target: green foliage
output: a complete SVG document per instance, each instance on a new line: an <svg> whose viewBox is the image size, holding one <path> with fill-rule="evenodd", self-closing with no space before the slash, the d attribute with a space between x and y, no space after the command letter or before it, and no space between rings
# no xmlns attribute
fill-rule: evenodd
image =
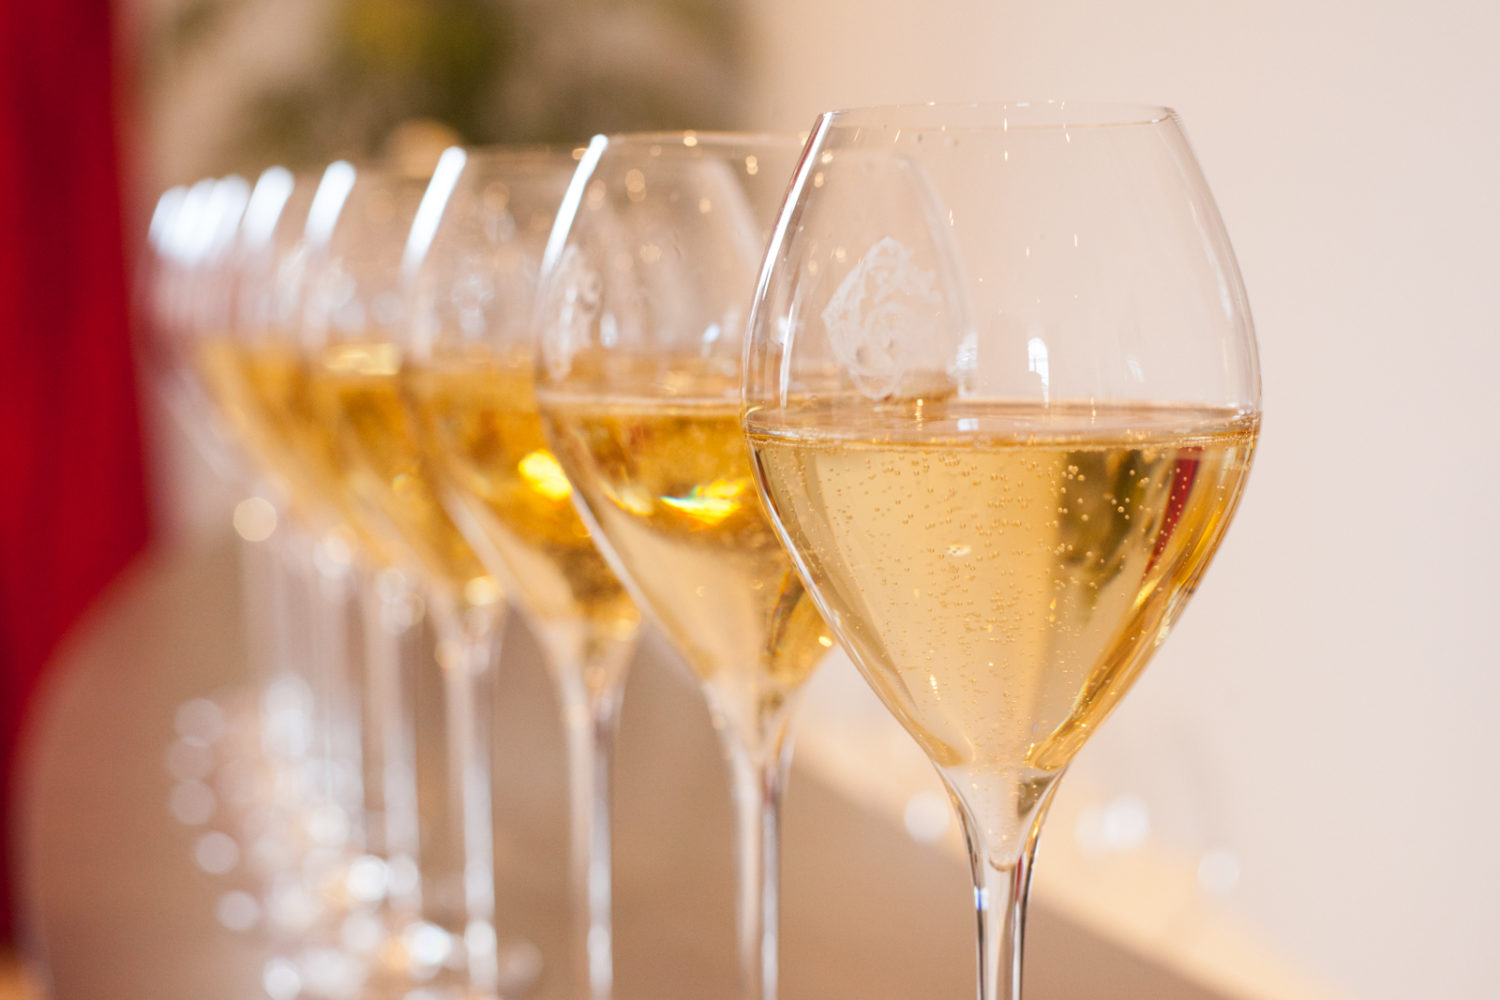
<svg viewBox="0 0 1500 1000"><path fill-rule="evenodd" d="M337 158L375 156L396 126L416 119L440 122L471 144L525 141L577 141L594 132L654 128L716 128L731 124L738 87L738 0L324 0L328 35L317 56L291 74L256 82L234 114L235 128L204 158L215 169L247 172L273 162L311 166ZM219 49L247 13L272 0L189 0L147 38L159 98L170 99L173 83L196 51Z"/></svg>

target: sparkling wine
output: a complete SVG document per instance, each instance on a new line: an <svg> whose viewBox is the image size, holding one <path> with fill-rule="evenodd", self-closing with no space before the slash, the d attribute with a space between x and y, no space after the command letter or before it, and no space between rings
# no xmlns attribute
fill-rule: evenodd
<svg viewBox="0 0 1500 1000"><path fill-rule="evenodd" d="M424 432L424 441L451 481L455 501L507 570L507 579L541 627L571 630L582 625L607 637L629 638L640 619L635 607L597 549L571 501L572 487L545 441L533 391L533 364L529 356L511 361L476 359L408 368L402 378Z"/></svg>
<svg viewBox="0 0 1500 1000"><path fill-rule="evenodd" d="M334 347L306 367L307 393L319 418L305 429L311 434L329 436L337 451L337 464L344 487L361 511L356 517L390 548L410 554L434 582L443 586L454 600L483 606L498 601L501 592L444 508L419 444L414 418L403 399L398 378L400 359L392 345L352 345Z"/></svg>
<svg viewBox="0 0 1500 1000"><path fill-rule="evenodd" d="M197 350L199 368L219 410L227 419L234 434L259 466L286 486L298 507L316 502L288 442L289 415L284 408L268 404L269 399L281 400L289 395L284 389L294 378L296 355L289 350L271 349L256 351L226 336L204 337Z"/></svg>
<svg viewBox="0 0 1500 1000"><path fill-rule="evenodd" d="M388 542L380 540L390 529L372 524L372 517L348 486L335 432L310 395L306 361L294 345L280 340L240 343L224 337L205 341L201 350L202 364L217 401L247 445L254 458L287 488L295 512L317 525L348 531L376 565L389 564L393 559Z"/></svg>
<svg viewBox="0 0 1500 1000"><path fill-rule="evenodd" d="M816 409L778 420L753 411L746 417L751 447L774 509L845 646L881 698L939 767L960 769L977 790L987 776L1025 786L1057 774L1123 695L1172 624L1215 550L1240 495L1256 439L1257 418L1232 412L1159 406L1104 408L1057 406L1044 410L970 403L930 402L877 410L853 427L820 428Z"/></svg>
<svg viewBox="0 0 1500 1000"><path fill-rule="evenodd" d="M720 706L764 719L777 711L791 691L804 681L833 642L773 530L757 495L737 406L719 396L694 398L687 387L681 396L668 400L569 396L555 392L545 393L543 411L560 461L639 598L677 643L688 661L719 699Z"/></svg>

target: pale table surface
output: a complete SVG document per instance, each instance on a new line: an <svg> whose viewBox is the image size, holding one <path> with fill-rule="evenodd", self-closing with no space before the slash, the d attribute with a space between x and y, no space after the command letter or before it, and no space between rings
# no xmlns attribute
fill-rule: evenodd
<svg viewBox="0 0 1500 1000"><path fill-rule="evenodd" d="M244 685L235 554L227 544L152 554L124 579L65 652L36 713L22 794L23 911L57 1000L220 1000L262 997L258 976L267 951L252 933L232 933L215 922L215 905L226 884L191 864L196 831L171 818L166 804L172 785L164 764L178 705ZM729 805L720 755L697 691L657 643L636 659L627 691L617 767L615 879L617 995L621 1000L734 997ZM807 768L795 768L785 805L781 995L787 1000L826 998L960 1000L973 996L972 911L966 867L948 851L917 845L902 829L867 813ZM509 766L499 776L502 934L523 932L541 948L544 972L529 997L566 997L561 941L568 921L563 888L565 831L559 727L549 685L525 627L512 625L502 669L498 729ZM1036 904L1028 943L1027 1000L1232 1000L1146 962Z"/></svg>

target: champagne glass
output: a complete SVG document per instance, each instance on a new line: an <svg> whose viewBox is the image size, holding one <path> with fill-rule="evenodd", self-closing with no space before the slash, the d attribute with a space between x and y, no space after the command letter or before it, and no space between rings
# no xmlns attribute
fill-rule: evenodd
<svg viewBox="0 0 1500 1000"><path fill-rule="evenodd" d="M745 370L745 423L766 503L822 612L872 688L935 764L964 826L977 894L980 1000L1019 998L1025 905L1035 846L1047 805L1067 764L1128 689L1173 624L1218 546L1241 494L1259 429L1259 374L1249 310L1225 230L1175 114L1164 108L1046 103L878 108L820 116L785 201L760 277Z"/></svg>
<svg viewBox="0 0 1500 1000"><path fill-rule="evenodd" d="M268 648L259 656L277 665L266 692L266 745L273 759L297 760L310 734L320 746L316 755L323 772L311 782L320 789L303 803L314 811L318 802L339 809L346 821L318 824L330 830L358 817L358 728L353 718L349 652L339 617L347 598L346 559L317 558L317 536L331 521L315 476L299 448L295 387L297 364L292 314L301 304L302 233L319 178L311 174L298 178L282 167L264 170L252 189L234 245L226 254L221 281L226 302L223 317L201 335L196 354L199 368L258 480L257 496L236 510L241 538L260 538L268 545L247 544L247 553L269 548L259 565L247 564L246 594L251 621L268 623L250 628L250 640ZM310 694L318 717L313 722L303 706Z"/></svg>
<svg viewBox="0 0 1500 1000"><path fill-rule="evenodd" d="M152 227L153 244L171 252L152 271L156 339L148 344L147 361L173 410L216 472L244 490L233 519L240 541L250 661L262 672L260 730L264 766L251 773L233 745L220 746L219 791L228 799L247 805L245 783L252 780L261 794L255 808L219 818L238 838L238 851L201 853L210 841L200 840L200 863L215 871L256 877L244 887L263 890L265 925L276 941L278 962L296 962L311 980L348 981L352 963L339 953L340 926L349 916L350 861L357 846L357 763L350 749L353 732L341 710L348 690L337 681L344 661L337 624L326 619L303 536L283 515L288 511L280 448L255 395L260 386L237 350L238 306L251 263L286 212L293 193L290 174L273 168L253 186L236 177L204 182L166 197ZM305 207L308 184L298 194Z"/></svg>
<svg viewBox="0 0 1500 1000"><path fill-rule="evenodd" d="M595 138L580 162L548 244L538 294L537 324L541 339L536 392L549 439L592 534L638 603L675 643L699 679L731 770L736 817L739 946L743 993L754 1000L775 997L779 802L789 759L788 712L794 695L833 643L760 507L739 422L739 366L753 274L800 141L792 136L748 136L679 133Z"/></svg>
<svg viewBox="0 0 1500 1000"><path fill-rule="evenodd" d="M324 589L344 598L351 585L356 592L359 623L348 623L349 671L345 680L357 742L352 752L360 765L362 864L365 874L377 873L362 892L384 898L386 924L381 935L406 955L387 953L381 964L398 977L423 965L407 937L426 932L420 915L419 828L412 677L424 656L420 598L402 570L400 552L387 541L389 526L351 486L337 433L330 433L330 417L312 391L303 325L306 310L326 306L307 302L312 259L325 253L354 179L354 167L338 161L317 177L280 177L288 198L273 224L265 224L241 262L233 347L254 408L267 426L298 517L317 537L312 563L319 571Z"/></svg>
<svg viewBox="0 0 1500 1000"><path fill-rule="evenodd" d="M237 298L244 262L258 244L267 225L280 215L290 192L285 171L271 169L252 186L235 176L202 182L163 196L161 225L153 219L153 242L172 248L163 266L156 269L158 281L156 337L146 354L169 405L212 468L246 494L234 512L245 582L247 634L255 645L250 659L264 672L262 725L270 758L288 766L281 775L310 787L328 778L337 755L307 755L315 727L309 707L316 658L306 639L308 620L292 621L305 575L295 572L297 551L276 508L285 508L284 479L278 474L279 452L253 399L253 382L242 372L233 348ZM305 814L310 803L283 780L274 803ZM324 775L306 774L320 767Z"/></svg>
<svg viewBox="0 0 1500 1000"><path fill-rule="evenodd" d="M439 715L443 763L418 775L421 922L410 926L401 958L416 981L438 989L494 996L499 975L493 926L492 829L489 789L489 704L505 606L500 587L482 565L443 507L398 385L407 305L399 266L428 177L339 163L330 166L309 213L307 289L302 317L304 384L315 433L327 436L347 512L395 563L396 571L380 574L376 584L425 613L436 635L437 670L415 661L405 670L412 688L401 713L422 720ZM423 711L428 687L439 686L440 712Z"/></svg>
<svg viewBox="0 0 1500 1000"><path fill-rule="evenodd" d="M264 185L251 186L241 177L231 176L167 190L153 214L138 289L144 322L140 354L157 394L211 470L243 496L234 521L241 526L243 510L269 511L270 507L258 494L268 492L259 464L254 429L214 360L231 324L235 257ZM310 718L306 712L278 711L279 726L272 724L273 691L307 693L280 644L291 638L274 599L285 580L275 551L286 533L252 540L253 532L239 531L239 561L244 580L245 630L253 645L249 659L259 675L261 700L258 736L280 728L283 747L310 735ZM214 781L219 796L208 798L215 834L235 838L240 848L250 846L239 817L221 805L233 790L222 780ZM228 741L213 747L219 779L234 773L238 748ZM277 808L293 799L283 781L282 794L271 796ZM285 707L307 708L308 699L279 699ZM301 763L303 747L283 760ZM261 775L265 787L275 780L270 773Z"/></svg>
<svg viewBox="0 0 1500 1000"><path fill-rule="evenodd" d="M305 299L309 245L307 230L314 203L343 189L341 170L299 176L276 166L263 172L251 196L234 261L232 326L227 335L204 343L205 367L222 388L220 395L236 411L263 469L279 484L285 514L272 537L287 537L281 560L296 587L283 587L280 619L294 621L293 638L308 647L304 672L316 694L316 732L323 775L301 813L302 824L315 831L346 827L348 832L319 894L346 926L343 938L364 944L354 950L366 961L415 919L415 905L401 887L416 883L416 824L409 727L402 718L398 676L406 617L387 605L374 581L393 558L370 532L363 532L340 485L337 455L306 390L299 327ZM265 840L274 840L286 823L266 824ZM386 927L375 914L383 905Z"/></svg>
<svg viewBox="0 0 1500 1000"><path fill-rule="evenodd" d="M379 785L362 781L361 708L369 699L362 672L382 649L360 641L352 618L355 576L348 530L331 510L316 464L307 462L305 404L300 387L295 321L302 303L305 225L321 179L275 167L265 170L250 191L233 238L215 259L208 310L194 337L196 367L256 483L254 493L236 507L235 526L243 543L244 596L252 663L264 664L257 799L238 822L243 871L260 879L265 927L274 946L264 971L269 983L295 975L307 995L339 995L366 983L379 949L388 942L378 913L401 859L386 853L365 822L369 791ZM225 761L223 772L229 790L247 775L243 762Z"/></svg>
<svg viewBox="0 0 1500 1000"><path fill-rule="evenodd" d="M545 242L577 161L569 151L452 149L443 154L413 229L404 264L411 282L410 329L402 381L450 511L486 566L499 578L539 637L563 707L570 781L576 970L590 997L606 1000L612 988L609 775L618 706L640 616L598 552L570 501L571 487L546 444L534 397L535 347L531 324L536 279Z"/></svg>

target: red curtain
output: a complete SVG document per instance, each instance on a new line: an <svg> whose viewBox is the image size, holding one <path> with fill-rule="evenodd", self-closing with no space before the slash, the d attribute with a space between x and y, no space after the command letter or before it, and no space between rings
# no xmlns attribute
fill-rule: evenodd
<svg viewBox="0 0 1500 1000"><path fill-rule="evenodd" d="M72 622L146 540L147 519L140 436L130 356L115 121L110 6L105 0L8 0L0 5L0 767L0 944L14 935L13 873L14 784L24 712L51 652Z"/></svg>

